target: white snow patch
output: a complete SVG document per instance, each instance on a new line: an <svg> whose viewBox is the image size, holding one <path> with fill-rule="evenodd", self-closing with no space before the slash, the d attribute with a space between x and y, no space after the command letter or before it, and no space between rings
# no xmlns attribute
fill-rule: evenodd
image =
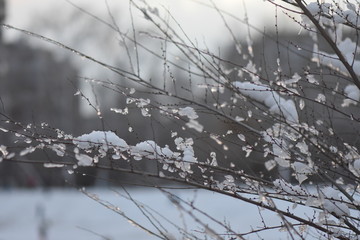
<svg viewBox="0 0 360 240"><path fill-rule="evenodd" d="M316 15L321 14L329 14L329 9L330 11L331 4L327 3L325 3L311 2L306 6L308 10L309 10L311 14L315 16Z"/></svg>
<svg viewBox="0 0 360 240"><path fill-rule="evenodd" d="M244 142L246 141L246 139L244 135L243 134L239 134L237 135L240 140Z"/></svg>
<svg viewBox="0 0 360 240"><path fill-rule="evenodd" d="M197 121L198 120L190 119L191 120L187 123L186 124L187 127L194 129L198 132L202 132L204 127L202 127L204 126Z"/></svg>
<svg viewBox="0 0 360 240"><path fill-rule="evenodd" d="M196 114L195 110L191 107L188 106L184 108L180 108L178 112L180 116L185 116L189 118L190 119L197 119L198 117L197 112Z"/></svg>
<svg viewBox="0 0 360 240"><path fill-rule="evenodd" d="M237 81L233 83L234 87L238 89L240 93L246 96L263 104L268 107L270 112L276 114L286 117L284 118L289 122L293 122L297 123L299 122L297 110L294 101L290 99L287 100L280 96L277 92L273 90L268 86L261 84L257 84L249 82L241 82Z"/></svg>
<svg viewBox="0 0 360 240"><path fill-rule="evenodd" d="M348 107L351 103L352 104L356 105L358 101L359 103L360 97L360 91L358 87L356 85L350 84L351 85L347 85L344 90L344 93L347 98L348 99L344 99L342 105L340 106L344 107Z"/></svg>
<svg viewBox="0 0 360 240"><path fill-rule="evenodd" d="M50 189L43 191L39 189L29 190L9 189L11 190L0 190L0 201L2 205L0 218L1 226L0 234L2 239L21 240L39 240L40 227L46 227L47 238L53 240L76 239L96 240L105 239L93 233L103 235L107 239L122 239L153 240L158 238L148 234L130 224L118 214L107 209L103 206L85 196L78 191L71 189ZM262 218L259 217L257 207L227 196L208 191L198 190L177 190L175 194L185 200L194 200L192 204L216 219L225 219L231 224L236 223L238 232L247 232L252 230L251 226L261 226L263 220L274 225L280 224L281 220L278 216L267 211L262 211ZM177 225L182 226L184 219L178 215L183 214L169 199L166 195L154 189L139 189L129 188L128 190L133 199L140 201L142 206L148 205ZM155 232L157 231L137 208L133 202L120 197L118 193L123 193L121 189L111 188L112 189L87 189L91 192L125 212L131 218ZM263 238L269 240L286 239L287 232L280 232L276 229L254 235L254 238ZM192 218L185 217L187 225L193 227L188 229L190 233L196 234L200 238L205 236L195 230L204 227ZM163 226L178 239L183 239L183 235L176 230L172 225L162 220ZM196 215L202 221L207 224L217 232L221 232L225 230L201 215ZM313 213L311 209L298 207L298 214L311 216ZM287 208L285 201L275 201L278 207ZM36 214L40 206L43 210L42 216ZM307 239L318 239L309 235ZM239 212L244 217L239 217Z"/></svg>
<svg viewBox="0 0 360 240"><path fill-rule="evenodd" d="M142 158L153 159L164 160L166 161L178 159L179 153L173 152L167 145L163 148L162 148L152 140L146 140L148 141L144 141L137 144L133 147L131 147L130 153L134 158L136 160L141 160Z"/></svg>
<svg viewBox="0 0 360 240"><path fill-rule="evenodd" d="M66 145L64 144L55 144L47 146L54 151L58 156L63 157L65 154L66 149Z"/></svg>
<svg viewBox="0 0 360 240"><path fill-rule="evenodd" d="M82 135L76 138L74 138L73 143L77 145L80 148L85 150L88 149L95 147L102 148L105 152L110 148L111 148L122 151L127 151L129 148L128 144L122 139L115 134L114 132L108 131L92 131L91 133Z"/></svg>
<svg viewBox="0 0 360 240"><path fill-rule="evenodd" d="M93 158L85 154L80 153L76 153L75 156L78 161L78 165L81 166L91 166L93 162Z"/></svg>
<svg viewBox="0 0 360 240"><path fill-rule="evenodd" d="M339 49L342 53L346 60L352 67L355 73L355 74L360 75L360 62L359 60L355 60L354 57L356 54L357 46L351 39L347 38L344 40L339 42L338 47ZM325 52L319 51L315 46L314 48L313 61L318 62L322 64L330 67L334 69L338 69L343 72L347 72L347 70L336 54L329 54Z"/></svg>
<svg viewBox="0 0 360 240"><path fill-rule="evenodd" d="M313 171L311 167L310 167L306 164L299 162L295 162L291 165L295 172L295 178L298 180L299 184L300 184L308 178L307 175L311 174Z"/></svg>
<svg viewBox="0 0 360 240"><path fill-rule="evenodd" d="M281 144L279 144L279 141L275 141L272 145L273 151L273 153L275 156L274 160L281 166L284 167L290 167L290 163L289 158L290 160L290 156L289 152L286 151L286 147L284 142Z"/></svg>
<svg viewBox="0 0 360 240"><path fill-rule="evenodd" d="M131 148L131 155L133 155L135 160L140 160L144 157L148 159L156 159L160 157L161 155L161 149L155 142L151 140L147 140L139 143L135 146Z"/></svg>
<svg viewBox="0 0 360 240"><path fill-rule="evenodd" d="M34 147L28 147L26 148L19 153L20 156L24 156L35 151L37 149Z"/></svg>
<svg viewBox="0 0 360 240"><path fill-rule="evenodd" d="M60 164L48 163L44 163L44 167L47 168L57 168L64 167L64 164Z"/></svg>

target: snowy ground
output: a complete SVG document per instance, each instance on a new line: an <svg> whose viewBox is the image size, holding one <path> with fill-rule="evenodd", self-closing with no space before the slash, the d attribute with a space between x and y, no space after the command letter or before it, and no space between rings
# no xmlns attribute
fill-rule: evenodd
<svg viewBox="0 0 360 240"><path fill-rule="evenodd" d="M126 220L114 212L108 209L76 190L51 189L47 191L35 190L0 190L0 240L40 240L39 233L44 225L47 236L44 240L83 239L91 240L106 239L156 239L132 225ZM251 226L255 228L263 226L260 221L259 212L263 214L264 220L267 224L273 224L279 222L279 218L255 207L231 198L204 191L183 190L178 192L180 197L186 200L194 200L195 205L199 207L207 213L222 222L226 221L230 223L233 229L245 231ZM185 224L183 221L184 212L182 212L162 193L157 190L145 189L131 190L132 197L154 208L168 218L183 226L184 224L189 231L195 232L201 230L195 222L185 217ZM122 198L115 191L108 189L90 189L89 192L95 193L100 197L117 206L121 211L125 211L132 218L149 226L148 222L132 203ZM280 239L282 233L278 230L262 235L266 239ZM163 221L166 229L172 232L171 227ZM175 232L176 239L181 239L180 234ZM250 239L254 239L253 235Z"/></svg>

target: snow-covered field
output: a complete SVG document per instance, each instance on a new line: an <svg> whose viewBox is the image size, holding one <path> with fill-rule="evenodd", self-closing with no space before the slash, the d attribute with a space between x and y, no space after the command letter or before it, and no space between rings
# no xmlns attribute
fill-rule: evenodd
<svg viewBox="0 0 360 240"><path fill-rule="evenodd" d="M85 239L89 240L96 239L156 239L133 225L116 213L106 208L77 190L65 189L51 189L46 191L38 190L0 190L0 240L40 240L40 231L46 232L47 238L41 240ZM265 223L270 225L280 221L277 216L266 211L231 198L222 196L208 191L177 190L178 195L185 200L194 201L195 205L221 222L227 221L234 230L247 231L251 226L255 229L262 226L261 219L259 213L263 215ZM189 231L195 233L201 231L199 225L187 217L185 212L181 211L162 193L154 189L130 189L132 197L146 204ZM154 229L132 202L119 196L121 189L114 190L108 189L89 189L88 192L96 193L98 197L118 207L118 210L126 212L130 218ZM261 235L266 239L279 239L283 233L277 230ZM161 219L163 226L178 239L181 239L180 233L173 232L173 227ZM221 230L216 225L210 224L216 231ZM210 222L194 212L202 221ZM253 235L249 238L254 239Z"/></svg>

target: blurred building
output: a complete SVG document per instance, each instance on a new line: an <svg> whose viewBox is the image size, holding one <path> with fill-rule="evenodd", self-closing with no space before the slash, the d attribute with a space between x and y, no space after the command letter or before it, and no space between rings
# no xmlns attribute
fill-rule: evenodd
<svg viewBox="0 0 360 240"><path fill-rule="evenodd" d="M78 116L79 108L78 99L73 96L76 91L77 86L76 82L77 72L69 61L61 60L56 59L53 53L46 50L31 47L25 40L8 43L1 42L0 47L0 86L1 112L15 121L20 122L25 125L30 124L39 125L44 121L54 128L58 128L71 133L75 132L79 127L79 121ZM4 162L0 164L0 186L16 186L57 185L64 184L64 170L58 169L44 169L42 165L38 165L22 164L14 162ZM14 138L9 134L2 133L0 136L0 145L4 145L9 146L13 145ZM45 158L52 158L57 156L50 155L43 153L36 153L30 157L35 160L41 160ZM4 0L0 0L0 20L3 24L5 17L5 4ZM1 33L2 28L0 28L0 37ZM0 124L3 124L3 118Z"/></svg>

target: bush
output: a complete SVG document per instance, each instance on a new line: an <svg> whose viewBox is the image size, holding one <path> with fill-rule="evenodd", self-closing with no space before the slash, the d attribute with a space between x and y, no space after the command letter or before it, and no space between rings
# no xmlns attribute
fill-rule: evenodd
<svg viewBox="0 0 360 240"><path fill-rule="evenodd" d="M16 122L2 110L2 134L15 134L18 140L11 146L1 145L2 161L42 163L47 167L64 167L76 172L78 167L112 170L153 179L161 179L219 193L254 205L278 215L281 220L281 225L266 225L247 234L237 232L225 223L207 216L215 223L222 225L227 235L215 232L212 227L204 224L201 238L228 239L242 239L275 229L285 230L292 239L303 239L310 236L319 239L357 239L360 233L359 198L360 154L358 150L359 122L360 116L357 105L360 99L359 62L356 58L359 26L359 4L343 0L338 3L306 2L300 0L288 1L268 1L276 9L275 13L282 12L301 29L300 35L291 41L280 33L277 25L272 33L261 32L263 39L263 48L248 36L246 41L238 40L237 33L228 23L228 18L251 29L253 25L217 8L215 2L205 6L215 9L234 42L228 57L197 45L187 34L169 12L141 1L131 1L131 16L140 13L154 27L141 35L136 35L137 28L132 21L132 33L124 33L117 26L115 21L106 24L119 34L127 61L124 66L118 67L107 64L56 41L9 25L3 25L59 47L106 68L117 76L116 80L84 79L93 87L102 88L120 99L122 106L100 106L98 96L91 98L86 91L79 88L74 97L80 97L93 108L101 124L100 130L91 130L77 137L43 123L36 125ZM51 159L37 161L31 158L31 153L37 151L52 151L61 158L55 161ZM149 65L142 65L142 56L151 56L160 62L162 67L149 70ZM311 216L300 214L295 208L300 205L313 211ZM173 196L174 202L179 208L192 205ZM160 238L170 239L158 228L159 233L150 232ZM199 237L187 232L183 235L190 239ZM196 216L188 209L187 214L196 220ZM118 114L116 121L110 118L111 114ZM152 186L157 187L155 183L148 181Z"/></svg>

